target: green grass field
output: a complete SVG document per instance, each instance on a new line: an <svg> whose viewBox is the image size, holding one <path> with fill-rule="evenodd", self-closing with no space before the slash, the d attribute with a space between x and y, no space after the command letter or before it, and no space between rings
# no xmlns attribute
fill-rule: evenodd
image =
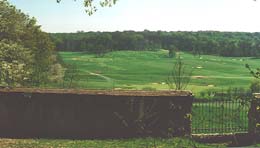
<svg viewBox="0 0 260 148"><path fill-rule="evenodd" d="M103 57L96 57L95 55L79 52L60 52L60 54L65 63L75 65L79 71L77 79L73 82L77 84L77 88L94 89L139 89L137 90L148 89L165 90L170 89L166 83L166 80L174 64L175 58L168 58L168 51L164 50L159 50L157 51L116 51L105 54ZM208 90L220 90L237 87L248 88L253 78L245 67L246 62L254 68L260 67L260 59L241 57L237 58L229 57L209 56L209 55L196 56L186 53L180 53L182 59L188 68L192 69L193 75L191 82L186 89L192 91L197 96L199 96L200 92Z"/></svg>
<svg viewBox="0 0 260 148"><path fill-rule="evenodd" d="M178 138L165 139L155 138L140 138L138 139L132 139L110 140L58 140L36 139L0 139L0 147L3 148L181 148L183 147L188 148L201 147L205 148L220 147L224 147L227 145L225 144L203 144L192 141L188 139Z"/></svg>

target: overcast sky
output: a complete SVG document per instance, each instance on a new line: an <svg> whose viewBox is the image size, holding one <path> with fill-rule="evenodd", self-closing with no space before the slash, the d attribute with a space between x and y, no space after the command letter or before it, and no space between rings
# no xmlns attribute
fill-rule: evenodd
<svg viewBox="0 0 260 148"><path fill-rule="evenodd" d="M84 0L78 0L75 2L72 0L64 0L58 5L55 0L9 0L9 2L31 16L34 16L38 20L38 24L42 25L42 30L49 32L75 32L80 30L85 31L115 31L132 30L141 31L145 29L153 31L161 30L164 31L193 31L204 30L227 31L259 32L260 32L260 1L248 0L119 0L117 4L111 8L102 8L98 10L98 12L91 16L88 16L85 12L82 4Z"/></svg>

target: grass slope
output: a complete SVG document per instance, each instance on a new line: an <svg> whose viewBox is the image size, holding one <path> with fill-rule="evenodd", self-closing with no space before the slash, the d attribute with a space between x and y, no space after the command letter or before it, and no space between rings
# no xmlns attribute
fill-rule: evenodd
<svg viewBox="0 0 260 148"><path fill-rule="evenodd" d="M165 83L168 75L173 67L175 59L173 58L168 58L168 52L165 50L161 50L157 51L117 51L108 53L101 57L95 57L97 56L78 52L59 52L65 63L77 65L79 72L79 79L76 81L78 88L97 89L154 89L158 90L169 89ZM245 67L246 62L253 67L258 67L259 66L260 59L256 59L243 57L241 58L210 56L208 55L196 56L186 53L179 53L187 67L193 70L193 76L190 84L187 89L193 91L197 96L201 91L210 90L208 89L219 90L226 89L230 87L239 87L248 88L253 78Z"/></svg>

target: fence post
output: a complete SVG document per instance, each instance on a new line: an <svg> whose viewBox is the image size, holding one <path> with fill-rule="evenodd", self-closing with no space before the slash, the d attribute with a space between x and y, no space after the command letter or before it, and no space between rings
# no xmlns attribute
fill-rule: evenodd
<svg viewBox="0 0 260 148"><path fill-rule="evenodd" d="M251 105L248 115L249 120L248 124L249 123L248 129L249 134L254 141L260 140L260 93L253 94L253 96L254 96L251 102Z"/></svg>

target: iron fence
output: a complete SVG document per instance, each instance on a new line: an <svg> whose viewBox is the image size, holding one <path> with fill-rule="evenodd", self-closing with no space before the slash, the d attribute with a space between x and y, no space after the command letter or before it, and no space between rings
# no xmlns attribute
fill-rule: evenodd
<svg viewBox="0 0 260 148"><path fill-rule="evenodd" d="M192 134L214 134L237 133L243 133L248 131L248 113L250 105L249 101L239 99L229 100L201 100L197 99L193 104L192 109Z"/></svg>

